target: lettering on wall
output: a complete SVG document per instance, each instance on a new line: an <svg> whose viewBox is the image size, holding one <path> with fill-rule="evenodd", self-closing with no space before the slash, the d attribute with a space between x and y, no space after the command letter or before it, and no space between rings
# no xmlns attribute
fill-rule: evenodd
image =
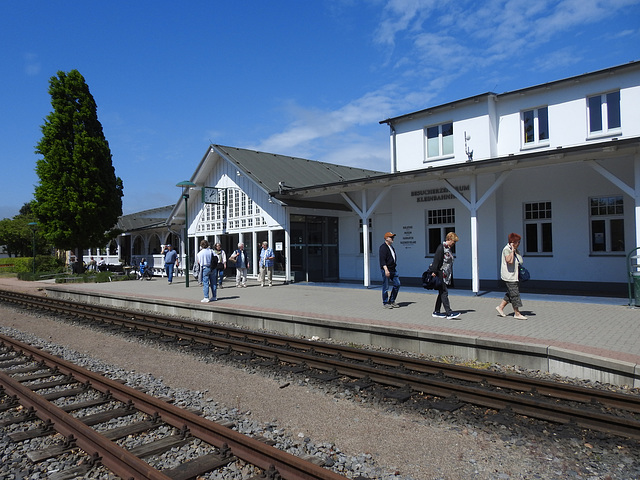
<svg viewBox="0 0 640 480"><path fill-rule="evenodd" d="M411 197L416 197L416 202L420 203L423 202L429 202L442 200L455 199L454 195L445 187L413 191L411 193ZM469 184L455 187L458 192L462 192L470 190Z"/></svg>
<svg viewBox="0 0 640 480"><path fill-rule="evenodd" d="M416 242L414 234L413 225L403 225L402 228L402 234L400 237L400 243L403 247L408 248L416 244Z"/></svg>

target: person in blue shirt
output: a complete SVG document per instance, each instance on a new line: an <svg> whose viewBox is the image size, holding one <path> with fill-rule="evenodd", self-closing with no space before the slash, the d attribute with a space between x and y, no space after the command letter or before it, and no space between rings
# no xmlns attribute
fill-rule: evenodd
<svg viewBox="0 0 640 480"><path fill-rule="evenodd" d="M177 252L173 249L171 244L167 244L161 253L164 257L164 265L168 278L168 284L171 285L172 283L174 268L178 263L178 257Z"/></svg>
<svg viewBox="0 0 640 480"><path fill-rule="evenodd" d="M201 248L197 255L197 262L200 266L202 274L203 296L202 303L206 303L217 300L217 273L213 264L214 259L217 265L217 259L210 248L207 240L202 240L200 244ZM212 294L212 297L209 297L209 290Z"/></svg>
<svg viewBox="0 0 640 480"><path fill-rule="evenodd" d="M265 287L265 282L268 282L268 286L272 288L272 282L274 266L274 262L275 256L272 248L268 247L268 242L265 240L262 244L262 249L260 253L260 267L259 280L261 287Z"/></svg>

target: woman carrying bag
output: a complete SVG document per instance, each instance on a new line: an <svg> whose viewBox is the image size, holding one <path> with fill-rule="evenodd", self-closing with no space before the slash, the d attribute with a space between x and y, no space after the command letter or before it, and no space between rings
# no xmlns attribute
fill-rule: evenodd
<svg viewBox="0 0 640 480"><path fill-rule="evenodd" d="M523 305L520 297L519 288L519 265L522 264L522 257L518 249L521 239L521 235L512 232L508 237L508 244L503 248L501 256L501 279L506 283L507 291L500 305L496 307L499 316L504 317L506 316L503 310L509 302L514 310L514 319L525 320L528 318L521 314L519 310Z"/></svg>

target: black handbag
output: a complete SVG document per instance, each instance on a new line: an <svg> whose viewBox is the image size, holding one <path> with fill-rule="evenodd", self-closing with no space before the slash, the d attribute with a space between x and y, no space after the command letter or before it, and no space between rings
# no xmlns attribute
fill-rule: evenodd
<svg viewBox="0 0 640 480"><path fill-rule="evenodd" d="M432 265L430 265L428 270L422 274L422 282L423 288L432 290L433 289L439 289L443 280L437 275L437 273L433 276Z"/></svg>
<svg viewBox="0 0 640 480"><path fill-rule="evenodd" d="M518 269L518 277L520 282L524 282L529 280L530 278L530 274L528 270L521 264L519 264Z"/></svg>

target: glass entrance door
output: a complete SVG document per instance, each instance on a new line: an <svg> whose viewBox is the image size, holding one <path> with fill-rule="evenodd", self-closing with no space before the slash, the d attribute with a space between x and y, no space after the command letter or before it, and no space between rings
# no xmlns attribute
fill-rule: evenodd
<svg viewBox="0 0 640 480"><path fill-rule="evenodd" d="M339 280L338 237L338 219L334 217L291 215L291 270L295 281L328 282Z"/></svg>

